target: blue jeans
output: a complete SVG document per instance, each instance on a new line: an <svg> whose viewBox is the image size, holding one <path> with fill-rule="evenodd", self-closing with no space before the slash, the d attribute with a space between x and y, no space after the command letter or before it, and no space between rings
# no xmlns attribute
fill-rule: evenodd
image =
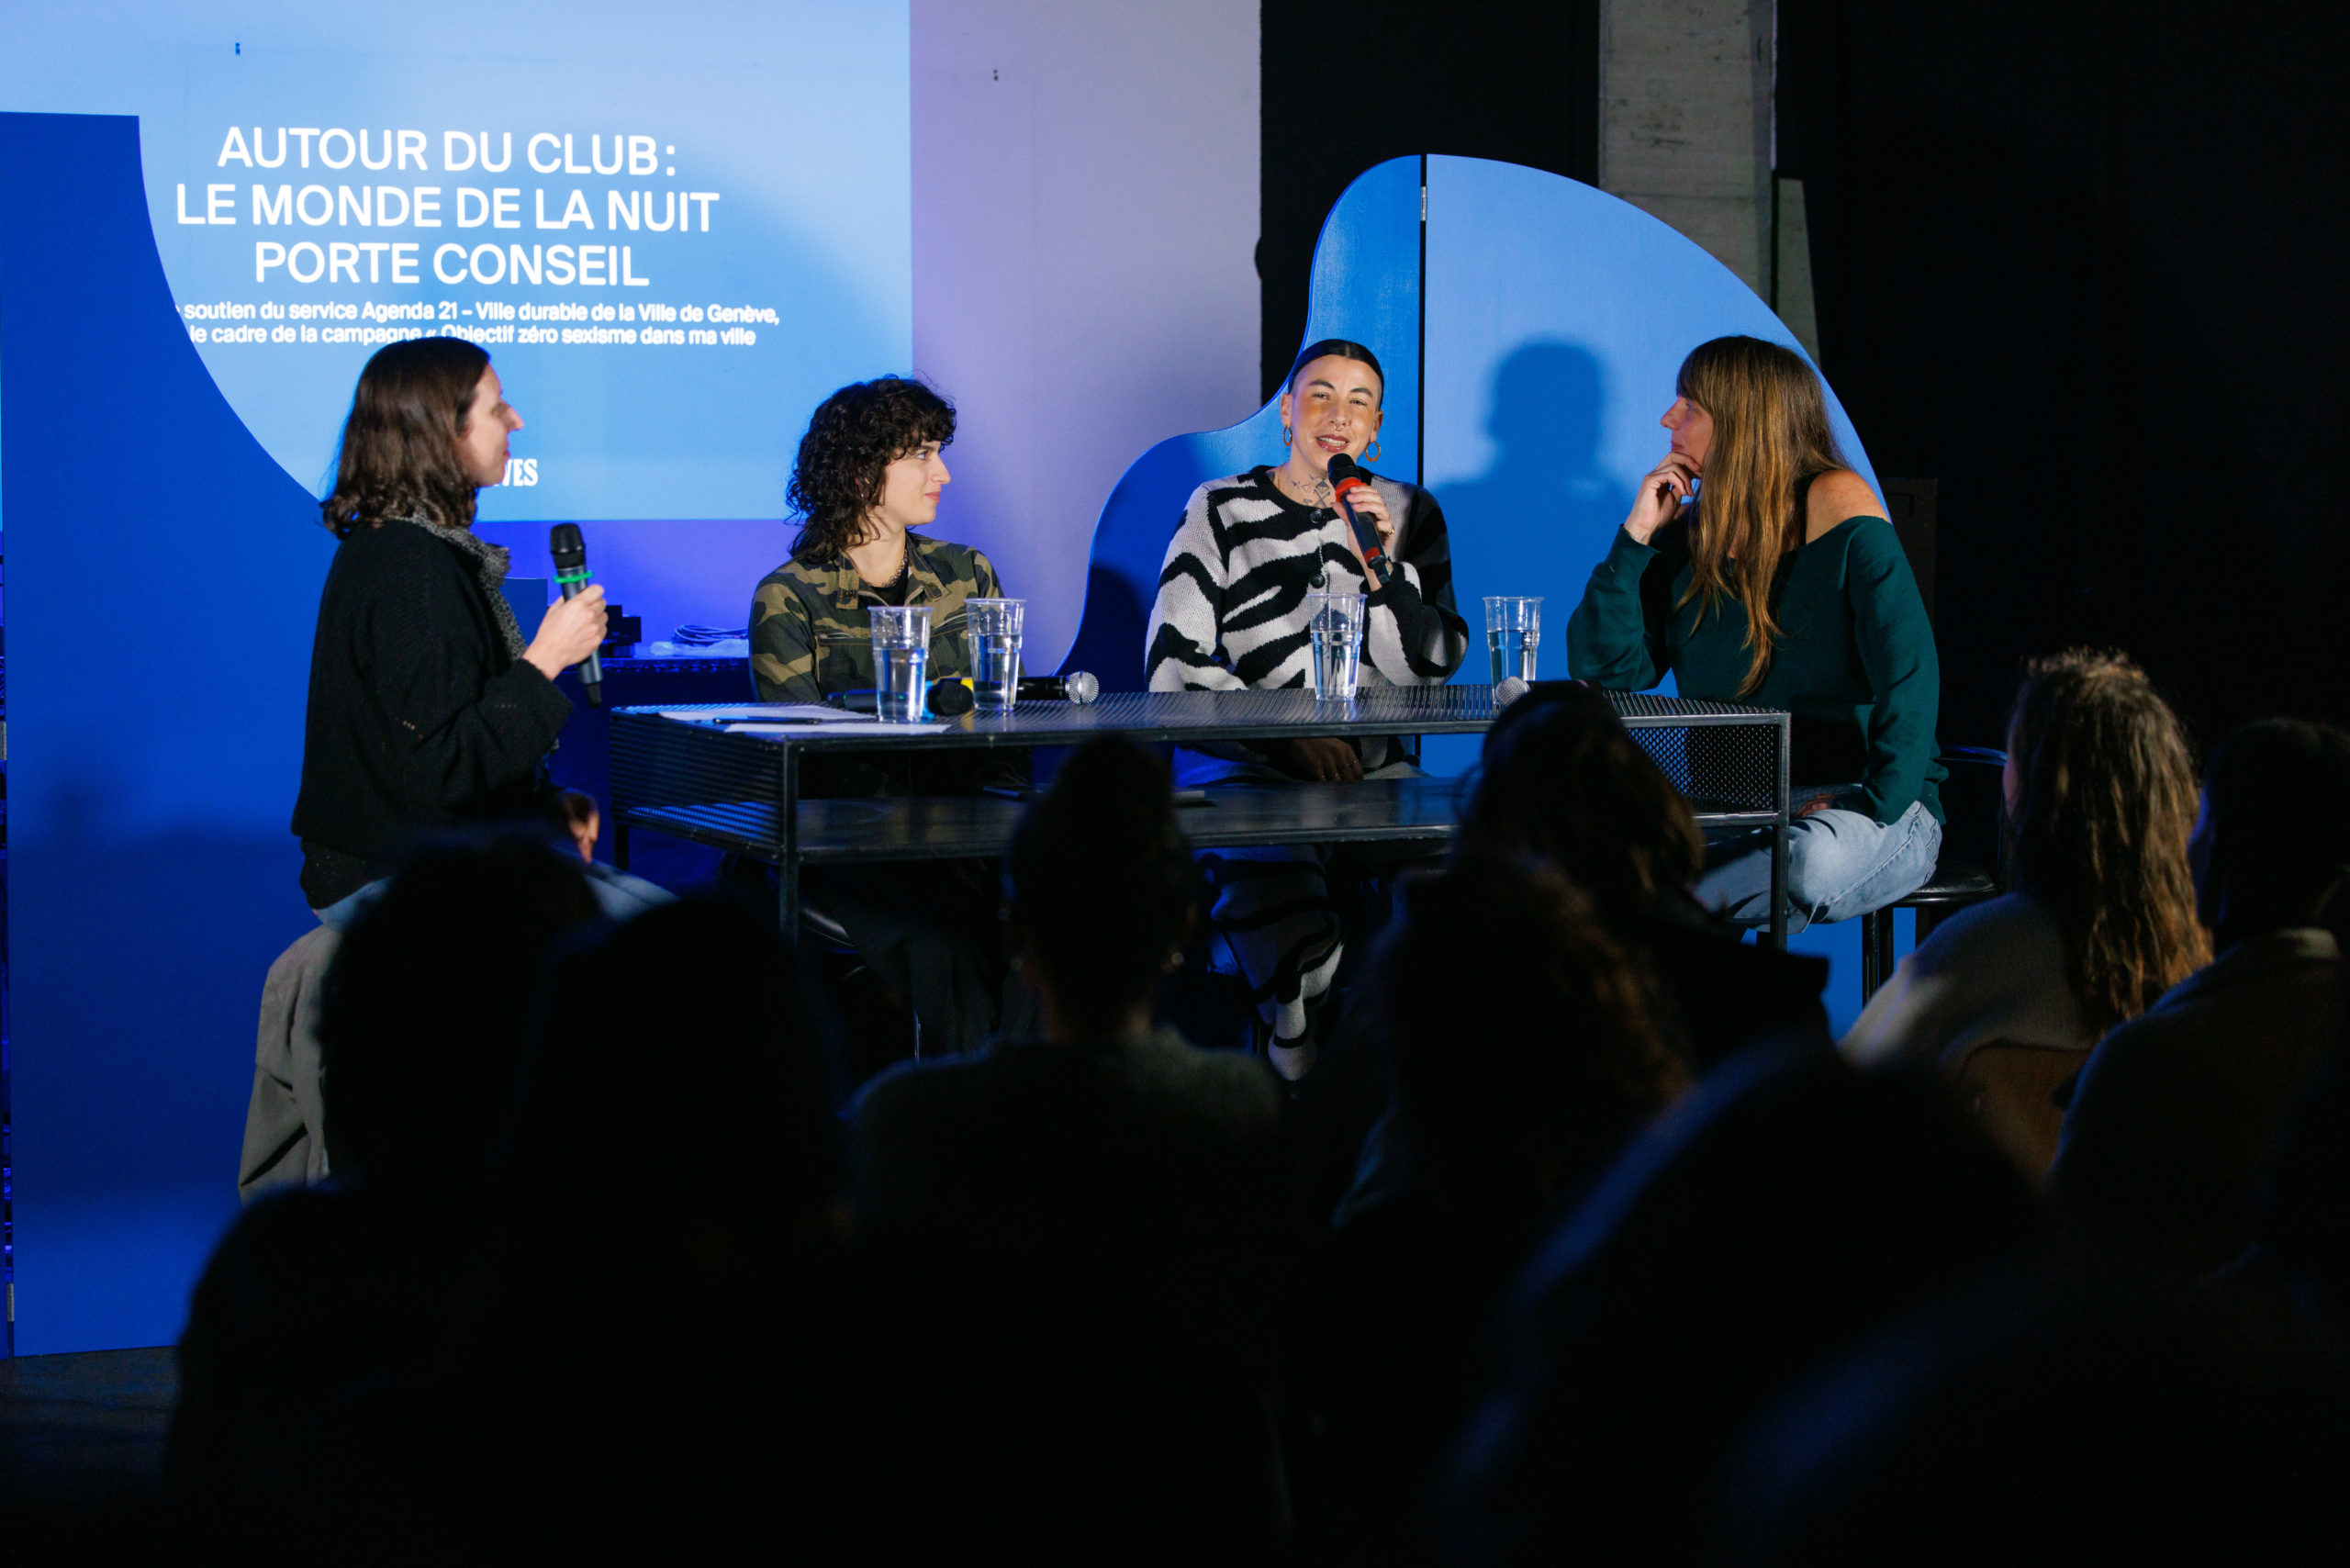
<svg viewBox="0 0 2350 1568"><path fill-rule="evenodd" d="M1930 876L1938 861L1942 827L1919 801L1888 825L1862 813L1831 807L1797 819L1790 826L1787 872L1791 933L1813 924L1839 922L1879 909L1918 890ZM1770 856L1767 848L1737 857L1701 877L1695 890L1700 903L1739 924L1764 924L1770 917Z"/></svg>

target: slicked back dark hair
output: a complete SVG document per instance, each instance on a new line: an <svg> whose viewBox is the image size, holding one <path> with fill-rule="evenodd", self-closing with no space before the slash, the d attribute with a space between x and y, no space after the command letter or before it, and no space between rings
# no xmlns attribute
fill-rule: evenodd
<svg viewBox="0 0 2350 1568"><path fill-rule="evenodd" d="M461 339L432 337L391 343L379 350L364 367L341 441L335 486L322 504L323 523L340 539L355 528L419 512L445 526L468 527L474 520L478 486L465 470L456 449L469 407L490 358L480 347Z"/></svg>
<svg viewBox="0 0 2350 1568"><path fill-rule="evenodd" d="M951 402L920 380L894 376L851 384L834 392L818 407L800 442L788 494L789 503L803 521L791 553L802 565L825 565L860 539L867 514L881 502L885 472L890 464L927 443L952 444L957 413Z"/></svg>
<svg viewBox="0 0 2350 1568"><path fill-rule="evenodd" d="M1382 406L1385 377L1383 368L1373 351L1360 342L1336 338L1317 341L1304 348L1293 363L1283 390L1294 393L1297 377L1308 364L1320 358L1334 356L1358 362L1366 365L1380 378L1380 402Z"/></svg>

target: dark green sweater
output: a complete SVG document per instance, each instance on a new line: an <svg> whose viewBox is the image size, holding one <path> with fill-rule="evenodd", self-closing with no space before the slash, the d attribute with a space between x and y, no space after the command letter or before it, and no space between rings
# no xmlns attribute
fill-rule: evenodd
<svg viewBox="0 0 2350 1568"><path fill-rule="evenodd" d="M1888 521L1856 515L1786 556L1773 592L1780 634L1763 681L1750 694L1738 691L1749 666L1746 611L1732 599L1703 617L1697 601L1681 602L1692 577L1685 521L1666 525L1644 546L1620 529L1568 623L1570 673L1606 688L1634 690L1652 688L1671 670L1681 696L1784 710L1795 716L1791 772L1796 785L1860 784L1836 803L1889 824L1919 800L1940 820L1938 783L1944 776L1934 732L1939 702L1939 665L1932 632L1912 573Z"/></svg>

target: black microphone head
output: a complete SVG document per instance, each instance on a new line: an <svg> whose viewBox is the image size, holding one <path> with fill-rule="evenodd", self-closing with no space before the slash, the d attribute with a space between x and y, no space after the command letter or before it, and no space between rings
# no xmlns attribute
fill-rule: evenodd
<svg viewBox="0 0 2350 1568"><path fill-rule="evenodd" d="M560 570L576 569L585 565L584 541L576 523L562 522L553 526L550 532L550 551L554 566Z"/></svg>
<svg viewBox="0 0 2350 1568"><path fill-rule="evenodd" d="M1327 476L1334 486L1349 478L1361 479L1362 472L1354 459L1348 454L1341 452L1330 457L1327 466Z"/></svg>

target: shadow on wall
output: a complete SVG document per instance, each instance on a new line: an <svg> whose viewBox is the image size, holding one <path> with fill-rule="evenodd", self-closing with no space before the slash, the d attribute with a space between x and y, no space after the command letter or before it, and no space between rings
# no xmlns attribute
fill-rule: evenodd
<svg viewBox="0 0 2350 1568"><path fill-rule="evenodd" d="M1484 431L1494 451L1483 475L1435 487L1460 554L1460 542L1524 533L1529 514L1550 514L1539 527L1553 528L1566 541L1605 538L1620 523L1630 507L1631 494L1605 472L1599 461L1606 389L1598 357L1583 345L1536 339L1509 352L1491 381ZM1545 605L1545 675L1563 676L1563 626L1572 603ZM1533 586L1513 587L1505 574L1497 581L1476 585L1491 591L1540 591ZM1478 608L1464 601L1464 614ZM1474 670L1463 678L1483 679Z"/></svg>
<svg viewBox="0 0 2350 1568"><path fill-rule="evenodd" d="M1452 537L1459 607L1471 624L1471 652L1456 679L1482 684L1491 674L1484 652L1482 599L1486 593L1540 594L1545 599L1539 672L1553 679L1566 677L1565 624L1581 592L1581 580L1564 586L1553 565L1561 554L1576 561L1587 542L1610 538L1629 508L1630 493L1606 472L1599 458L1606 414L1605 380L1598 357L1583 344L1537 338L1510 350L1496 367L1489 387L1483 432L1493 447L1490 460L1481 475L1433 486ZM1427 736L1422 744L1422 767L1437 776L1458 777L1474 765L1481 736Z"/></svg>

